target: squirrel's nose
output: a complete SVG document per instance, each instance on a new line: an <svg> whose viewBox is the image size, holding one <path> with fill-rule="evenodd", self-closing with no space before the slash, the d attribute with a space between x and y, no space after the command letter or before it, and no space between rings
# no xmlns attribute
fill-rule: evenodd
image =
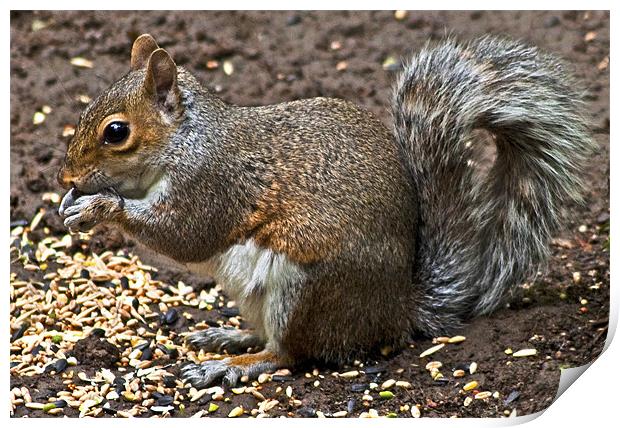
<svg viewBox="0 0 620 428"><path fill-rule="evenodd" d="M73 187L74 185L74 178L71 174L67 172L66 168L63 166L58 172L57 176L57 180L60 185L64 188L68 189Z"/></svg>

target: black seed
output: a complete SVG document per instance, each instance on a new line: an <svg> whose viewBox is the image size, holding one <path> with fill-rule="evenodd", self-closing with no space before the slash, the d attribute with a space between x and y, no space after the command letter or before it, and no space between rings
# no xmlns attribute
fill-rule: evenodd
<svg viewBox="0 0 620 428"><path fill-rule="evenodd" d="M381 383L381 373L378 373L372 377L370 381L374 383Z"/></svg>
<svg viewBox="0 0 620 428"><path fill-rule="evenodd" d="M197 404L202 406L208 403L212 400L212 394L205 394L199 399Z"/></svg>
<svg viewBox="0 0 620 428"><path fill-rule="evenodd" d="M359 383L351 385L351 390L354 392L362 392L368 389L368 384L364 384Z"/></svg>
<svg viewBox="0 0 620 428"><path fill-rule="evenodd" d="M356 405L356 400L354 399L350 399L347 404L347 410L349 414L353 413L354 410Z"/></svg>
<svg viewBox="0 0 620 428"><path fill-rule="evenodd" d="M137 298L133 298L132 301L132 305L134 309L138 310L139 306L139 302Z"/></svg>
<svg viewBox="0 0 620 428"><path fill-rule="evenodd" d="M298 24L301 23L302 19L300 15L298 14L293 14L288 17L286 22L287 26L293 26Z"/></svg>
<svg viewBox="0 0 620 428"><path fill-rule="evenodd" d="M240 313L238 308L234 307L230 308L222 308L221 311L220 311L223 316L230 317L238 316Z"/></svg>
<svg viewBox="0 0 620 428"><path fill-rule="evenodd" d="M152 359L153 355L151 348L148 348L144 349L140 358L141 361L150 360Z"/></svg>
<svg viewBox="0 0 620 428"><path fill-rule="evenodd" d="M128 278L124 277L121 277L120 280L121 285L123 289L128 289L129 287L129 282Z"/></svg>
<svg viewBox="0 0 620 428"><path fill-rule="evenodd" d="M54 353L55 353L60 349L56 344L52 344L50 347L50 350Z"/></svg>
<svg viewBox="0 0 620 428"><path fill-rule="evenodd" d="M179 318L178 312L174 308L170 308L166 313L163 318L163 323L169 325L174 324Z"/></svg>
<svg viewBox="0 0 620 428"><path fill-rule="evenodd" d="M30 327L30 323L29 322L25 322L20 325L20 326L13 334L11 337L11 342L13 342L18 339L22 337L26 330Z"/></svg>
<svg viewBox="0 0 620 428"><path fill-rule="evenodd" d="M205 323L210 327L221 327L221 326L217 321L209 320L205 320Z"/></svg>
<svg viewBox="0 0 620 428"><path fill-rule="evenodd" d="M151 397L155 399L155 400L159 400L161 398L165 396L165 395L156 391L155 391L151 393Z"/></svg>
<svg viewBox="0 0 620 428"><path fill-rule="evenodd" d="M146 349L150 347L151 343L152 342L149 341L142 343L134 347L133 349L136 350L144 351Z"/></svg>
<svg viewBox="0 0 620 428"><path fill-rule="evenodd" d="M175 376L165 376L163 379L163 383L166 388L172 388L176 387L176 380Z"/></svg>
<svg viewBox="0 0 620 428"><path fill-rule="evenodd" d="M18 250L20 245L21 239L19 238L15 238L11 243L10 245L11 249L16 249Z"/></svg>
<svg viewBox="0 0 620 428"><path fill-rule="evenodd" d="M179 352L177 348L173 348L169 353L169 357L172 359L177 359L179 356Z"/></svg>
<svg viewBox="0 0 620 428"><path fill-rule="evenodd" d="M458 363L453 369L453 371L458 370L463 370L467 372L469 372L469 369L471 365L471 363Z"/></svg>
<svg viewBox="0 0 620 428"><path fill-rule="evenodd" d="M86 279L90 279L90 274L88 270L84 269L83 268L80 272L80 277Z"/></svg>
<svg viewBox="0 0 620 428"><path fill-rule="evenodd" d="M95 329L91 330L90 335L101 338L104 337L105 337L105 330L100 328L93 328Z"/></svg>
<svg viewBox="0 0 620 428"><path fill-rule="evenodd" d="M385 372L387 369L388 368L384 365L375 365L377 366L367 367L362 370L367 374L373 374Z"/></svg>
<svg viewBox="0 0 620 428"><path fill-rule="evenodd" d="M308 417L313 418L311 417L316 417L316 410L312 408L308 407L303 407L298 410L298 414L303 417Z"/></svg>
<svg viewBox="0 0 620 428"><path fill-rule="evenodd" d="M545 28L549 28L557 26L559 23L560 25L560 19L556 16L551 16L546 19L545 18L544 24L543 24Z"/></svg>
<svg viewBox="0 0 620 428"><path fill-rule="evenodd" d="M21 364L20 362L16 361L12 361L10 364L10 368L16 367L17 365Z"/></svg>
<svg viewBox="0 0 620 428"><path fill-rule="evenodd" d="M38 345L33 348L32 352L31 352L33 356L39 355L37 354L44 349L41 345Z"/></svg>
<svg viewBox="0 0 620 428"><path fill-rule="evenodd" d="M25 226L29 224L28 220L23 219L19 219L10 222L10 228L21 227Z"/></svg>
<svg viewBox="0 0 620 428"><path fill-rule="evenodd" d="M45 368L44 372L47 373L55 372L57 374L61 373L67 368L68 364L67 360L65 359L60 359L52 363L48 364Z"/></svg>
<svg viewBox="0 0 620 428"><path fill-rule="evenodd" d="M277 375L273 375L271 379L272 381L279 382L283 382L290 381L294 380L294 378L290 376Z"/></svg>
<svg viewBox="0 0 620 428"><path fill-rule="evenodd" d="M174 397L165 395L157 399L157 402L158 406L166 406L171 405L174 401Z"/></svg>
<svg viewBox="0 0 620 428"><path fill-rule="evenodd" d="M57 400L59 401L55 401L54 404L56 407L57 408L62 408L66 407L68 403L64 400Z"/></svg>
<svg viewBox="0 0 620 428"><path fill-rule="evenodd" d="M510 392L508 396L504 401L504 405L507 405L513 402L519 398L520 396L520 392L516 390L514 390Z"/></svg>
<svg viewBox="0 0 620 428"><path fill-rule="evenodd" d="M450 381L449 379L445 378L439 378L435 380L434 380L433 384L443 386L448 384Z"/></svg>
<svg viewBox="0 0 620 428"><path fill-rule="evenodd" d="M103 411L108 414L113 415L114 415L118 412L116 410L110 407L103 407Z"/></svg>

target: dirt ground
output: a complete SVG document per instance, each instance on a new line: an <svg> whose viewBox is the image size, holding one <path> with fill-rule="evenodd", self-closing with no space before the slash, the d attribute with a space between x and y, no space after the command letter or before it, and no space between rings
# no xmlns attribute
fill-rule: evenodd
<svg viewBox="0 0 620 428"><path fill-rule="evenodd" d="M41 201L45 192L63 193L54 180L68 137L62 137L64 127L75 124L86 97L93 97L128 70L130 46L137 35L148 31L182 65L228 102L244 105L260 105L316 96L343 97L369 109L389 125L390 88L399 65L385 66L387 59L405 57L428 41L450 34L465 39L485 34L503 34L526 40L569 61L586 84L594 134L600 149L585 168L587 181L586 205L572 207L567 226L554 241L552 257L546 271L516 293L508 306L488 317L476 319L461 332L468 340L447 346L431 357L419 358L420 352L434 345L430 339L421 338L403 351L361 364L373 368L353 379L331 376L331 370L344 371L364 368L317 367L324 376L319 387L314 387L313 367L299 368L289 377L262 385L265 397L283 396L285 388L290 385L302 404L280 404L270 411L271 416L316 416L317 410L329 415L346 409L351 417L374 408L381 415L412 416L405 406L418 405L423 417L496 417L529 414L546 408L555 397L561 369L586 364L598 356L605 342L609 301L609 12L500 12L410 12L402 19L396 19L393 12L63 12L11 12L11 227L29 223L41 206L49 209L41 221L54 236L67 234L51 203ZM86 248L99 254L104 250L129 250L159 269L158 279L174 285L179 279L192 286L205 282L149 252L115 230L99 227ZM28 377L11 374L11 388L26 386L34 400L45 401L64 386L58 376L49 373ZM364 389L392 378L410 382L413 387L396 391L392 399L375 398L371 404L363 402ZM493 398L475 399L465 407L463 384L476 379L479 391L498 392ZM221 402L220 417L241 403L250 409L257 401L246 394L230 394L230 400ZM435 382L424 367L430 360L441 360L447 382ZM208 403L184 401L184 413L175 405L172 416L193 415ZM520 359L505 353L506 348L514 349L537 348L537 355ZM13 416L48 416L43 411L17 406ZM452 370L478 363L477 372L455 379ZM17 278L31 278L21 263L12 261L11 272ZM78 56L93 61L92 69L72 65L69 60ZM49 106L44 122L33 125L33 114ZM130 405L121 400L110 404L119 410ZM77 417L78 409L67 408L63 414ZM197 322L202 314L194 310ZM107 369L116 370L112 361Z"/></svg>

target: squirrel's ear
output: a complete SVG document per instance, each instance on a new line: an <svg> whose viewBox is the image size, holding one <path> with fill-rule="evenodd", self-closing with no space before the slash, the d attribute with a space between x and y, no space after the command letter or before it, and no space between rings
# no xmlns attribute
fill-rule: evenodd
<svg viewBox="0 0 620 428"><path fill-rule="evenodd" d="M146 66L150 56L153 52L159 48L154 38L149 34L143 34L134 41L132 48L131 55L131 70L133 71L138 70Z"/></svg>
<svg viewBox="0 0 620 428"><path fill-rule="evenodd" d="M174 109L177 105L179 101L179 91L177 83L177 69L176 65L168 53L163 49L159 48L152 53L148 61L144 85L147 92L154 97L157 103L166 108L170 109Z"/></svg>

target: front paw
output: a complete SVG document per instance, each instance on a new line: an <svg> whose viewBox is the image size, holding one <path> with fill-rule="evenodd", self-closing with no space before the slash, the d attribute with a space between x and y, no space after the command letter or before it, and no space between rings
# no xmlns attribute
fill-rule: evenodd
<svg viewBox="0 0 620 428"><path fill-rule="evenodd" d="M101 222L112 220L115 215L119 213L122 209L119 198L114 193L106 191L91 195L80 195L75 189L71 189L64 197L59 210L59 214L64 218L64 225L72 232L86 232Z"/></svg>

